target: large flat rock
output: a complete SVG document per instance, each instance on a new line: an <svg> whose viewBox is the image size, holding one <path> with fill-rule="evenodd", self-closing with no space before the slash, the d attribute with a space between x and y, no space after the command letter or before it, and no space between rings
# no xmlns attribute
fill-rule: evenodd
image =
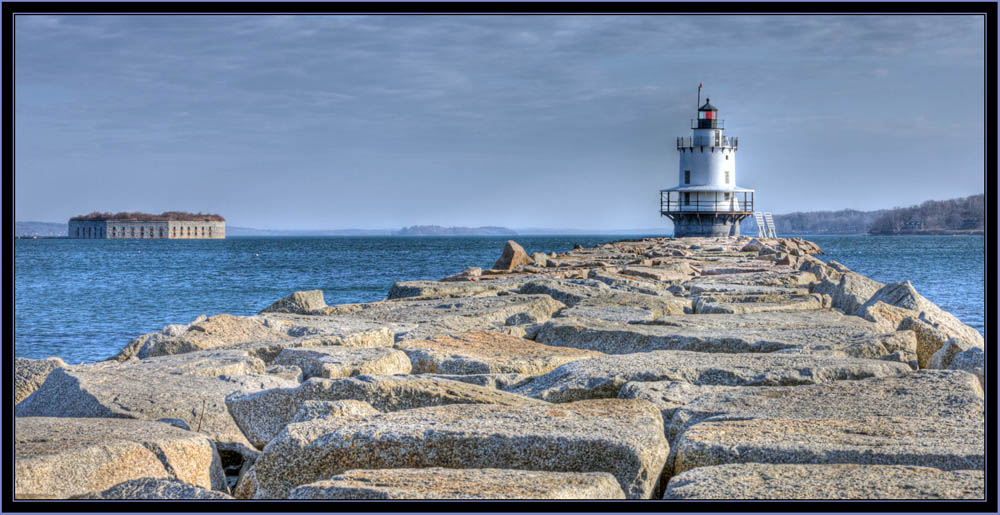
<svg viewBox="0 0 1000 515"><path fill-rule="evenodd" d="M385 375L364 375L351 378L333 379L312 378L293 388L278 388L245 395L235 394L226 399L226 404L235 422L256 448L262 448L275 437L290 423L304 401L337 401L350 399L367 402L379 411L394 411L450 404L495 404L509 406L540 405L541 401L490 388L456 381L416 375L389 376Z"/></svg>
<svg viewBox="0 0 1000 515"><path fill-rule="evenodd" d="M985 479L983 470L958 470L948 471L927 467L888 465L833 464L823 465L740 463L696 468L673 477L667 487L664 499L792 500L827 499L862 500L921 499L929 500L974 499L985 499Z"/></svg>
<svg viewBox="0 0 1000 515"><path fill-rule="evenodd" d="M429 377L462 382L495 389L507 391L523 386L535 378L535 376L523 374L471 374L467 375L463 374L421 374L421 377Z"/></svg>
<svg viewBox="0 0 1000 515"><path fill-rule="evenodd" d="M179 419L194 431L205 434L216 443L221 450L234 451L244 454L252 451L247 440L227 411L225 403L226 396L234 392L246 393L294 385L291 381L265 375L223 376L217 378L196 374L151 373L138 366L124 366L95 369L55 369L43 385L15 408L15 417L80 417L125 418L156 420L163 418Z"/></svg>
<svg viewBox="0 0 1000 515"><path fill-rule="evenodd" d="M449 336L439 336L426 340L406 340L395 345L406 353L413 365L412 373L457 374L514 374L541 375L567 362L604 355L602 353L573 348L545 345L534 341L495 331L473 331L459 333Z"/></svg>
<svg viewBox="0 0 1000 515"><path fill-rule="evenodd" d="M151 357L214 349L235 349L250 350L253 355L262 359L268 364L286 347L301 347L331 345L340 345L352 347L382 347L391 346L394 335L391 327L350 316L315 316L278 312L244 317L222 314L206 318L200 318L187 326L168 326L161 332L142 335L133 340L112 359L123 361L133 357L144 359Z"/></svg>
<svg viewBox="0 0 1000 515"><path fill-rule="evenodd" d="M578 473L498 469L458 469L432 467L418 469L408 468L381 470L349 470L325 480L297 487L290 494L289 499L559 499L625 499L624 493L615 477L607 472Z"/></svg>
<svg viewBox="0 0 1000 515"><path fill-rule="evenodd" d="M758 295L706 295L698 296L693 305L693 312L697 314L733 314L756 313L768 311L794 311L817 310L831 307L829 298L818 294L794 294L781 296L775 295L762 296Z"/></svg>
<svg viewBox="0 0 1000 515"><path fill-rule="evenodd" d="M813 274L807 272L795 271L787 267L776 267L772 270L759 272L731 273L719 273L723 270L714 270L716 273L709 275L699 275L683 283L689 290L699 286L706 286L718 284L737 284L757 286L769 286L791 288L806 286L817 281Z"/></svg>
<svg viewBox="0 0 1000 515"><path fill-rule="evenodd" d="M505 279L486 281L443 282L439 281L408 281L398 282L393 285L388 295L388 299L416 298L425 299L462 297L496 296L501 292L515 291L530 279L522 278L520 279Z"/></svg>
<svg viewBox="0 0 1000 515"><path fill-rule="evenodd" d="M690 309L690 303L688 299L676 298L668 293L657 295L629 292L613 289L604 282L591 279L565 280L544 279L525 283L518 291L522 294L546 294L570 307L582 304L588 306L622 306L646 308L658 315L681 314Z"/></svg>
<svg viewBox="0 0 1000 515"><path fill-rule="evenodd" d="M674 412L669 422L669 437L672 442L689 427L706 420L753 418L841 418L887 416L906 416L956 418L982 417L985 406L982 389L973 375L958 371L942 371L922 370L896 376L871 378L854 381L838 381L815 385L788 387L736 388L716 387L689 387L685 389L670 384L655 388L658 383L646 383L645 389L633 387L638 393L629 397L646 399Z"/></svg>
<svg viewBox="0 0 1000 515"><path fill-rule="evenodd" d="M833 381L894 375L911 370L908 366L900 363L872 360L766 354L721 354L681 351L653 351L642 353L616 355L582 360L569 363L535 379L513 392L553 402L564 402L584 399L616 397L624 384L629 381L657 381L670 380L702 385L747 386L780 386L814 384Z"/></svg>
<svg viewBox="0 0 1000 515"><path fill-rule="evenodd" d="M669 450L662 429L662 420L658 409L646 401L610 399L553 406L452 405L414 409L384 414L347 424L321 419L290 425L265 448L255 464L257 487L256 498L286 498L295 487L358 468L379 469L442 467L449 468L492 468L562 472L609 472L615 477L628 498L652 498Z"/></svg>
<svg viewBox="0 0 1000 515"><path fill-rule="evenodd" d="M264 361L252 355L246 350L232 349L220 350L215 349L151 357L144 359L131 359L119 362L113 360L77 365L71 368L78 371L93 372L108 371L112 373L121 370L128 370L140 374L161 375L165 374L174 375L180 374L213 377L225 375L242 375L265 374L266 366Z"/></svg>
<svg viewBox="0 0 1000 515"><path fill-rule="evenodd" d="M948 418L898 417L858 417L829 419L783 419L777 418L744 420L708 421L694 425L680 436L675 447L674 475L699 467L736 463L906 465L931 467L944 470L983 470L985 465L984 422L982 418L958 419Z"/></svg>
<svg viewBox="0 0 1000 515"><path fill-rule="evenodd" d="M158 422L100 418L34 417L16 417L14 423L14 491L17 498L64 498L106 489L127 480L147 477L179 480L204 489L227 490L219 456L214 446L205 436Z"/></svg>
<svg viewBox="0 0 1000 515"><path fill-rule="evenodd" d="M103 491L74 496L73 499L96 500L220 500L234 499L229 495L218 491L210 490L175 480L146 477L125 481Z"/></svg>
<svg viewBox="0 0 1000 515"><path fill-rule="evenodd" d="M407 374L412 370L410 360L403 351L387 348L353 348L338 346L324 346L320 347L296 348L284 349L274 361L274 365L293 366L302 370L304 380L314 377L329 378L348 377L365 374Z"/></svg>
<svg viewBox="0 0 1000 515"><path fill-rule="evenodd" d="M819 352L838 352L843 357L887 357L898 350L898 345L886 345L886 340L892 337L894 333L886 333L872 323L857 317L845 316L830 310L753 313L729 315L711 314L692 316L667 316L643 323L632 321L614 321L605 316L595 319L562 316L546 321L534 339L543 344L593 350L609 354L621 354L662 350L686 350L702 352L733 353L792 351L812 353Z"/></svg>
<svg viewBox="0 0 1000 515"><path fill-rule="evenodd" d="M405 298L357 305L358 309L351 312L350 317L383 324L396 324L399 328L395 340L424 339L436 336L476 330L498 330L510 326L541 323L547 320L557 311L566 306L546 295L505 295L496 296L409 300Z"/></svg>

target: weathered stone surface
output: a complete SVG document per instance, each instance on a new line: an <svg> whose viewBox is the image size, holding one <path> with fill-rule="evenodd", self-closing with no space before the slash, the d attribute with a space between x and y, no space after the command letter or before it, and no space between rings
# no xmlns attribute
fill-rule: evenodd
<svg viewBox="0 0 1000 515"><path fill-rule="evenodd" d="M672 442L689 427L706 420L736 419L760 417L775 418L832 418L910 416L952 418L981 418L984 410L983 390L973 376L964 372L923 370L892 377L881 377L849 381L838 381L808 386L740 388L724 387L688 387L685 392L678 387L668 384L662 386L661 400L657 400L653 386L660 383L644 383L645 395L636 394L630 396L650 400L663 408L675 410L668 422L668 437Z"/></svg>
<svg viewBox="0 0 1000 515"><path fill-rule="evenodd" d="M245 350L269 364L283 348L331 345L340 345L356 347L390 347L393 340L393 332L383 325L347 316L313 316L290 313L266 313L248 317L239 317L223 314L195 321L182 332L174 330L143 335L133 340L113 359L123 361L133 357L144 359L151 357L177 354L210 349L234 349Z"/></svg>
<svg viewBox="0 0 1000 515"><path fill-rule="evenodd" d="M291 425L266 447L255 465L258 485L256 498L286 498L294 487L362 467L373 469L445 467L450 468L494 468L562 472L607 472L613 474L628 498L650 498L653 494L668 451L659 410L646 401L609 399L552 406L453 405L414 409L379 415L347 424L318 420Z"/></svg>
<svg viewBox="0 0 1000 515"><path fill-rule="evenodd" d="M235 394L226 399L226 404L233 418L256 448L262 448L277 435L293 418L303 402L309 400L339 401L351 399L367 402L379 411L385 412L448 404L496 404L508 406L538 405L540 401L501 391L465 383L423 376L362 375L353 378L335 379L312 378L293 388L278 388L247 395Z"/></svg>
<svg viewBox="0 0 1000 515"><path fill-rule="evenodd" d="M269 375L273 375L277 377L298 383L302 382L304 379L302 370L296 366L272 365L265 368L265 373Z"/></svg>
<svg viewBox="0 0 1000 515"><path fill-rule="evenodd" d="M300 368L303 374L303 380L314 377L331 378L349 377L364 374L406 374L411 372L411 363L406 354L398 350L387 348L352 348L332 346L292 349L284 349L274 362L277 365L292 366Z"/></svg>
<svg viewBox="0 0 1000 515"><path fill-rule="evenodd" d="M213 444L204 436L158 422L100 418L38 417L16 417L14 423L14 488L16 497L67 498L74 495L103 490L127 480L146 477L175 479L207 489L226 490L226 485L220 459Z"/></svg>
<svg viewBox="0 0 1000 515"><path fill-rule="evenodd" d="M911 370L905 364L883 361L807 356L788 356L768 354L720 354L680 351L654 351L650 352L592 358L569 363L535 379L513 392L553 402L565 402L583 399L615 397L627 381L653 381L670 380L702 385L752 386L776 386L824 383L830 381L894 375Z"/></svg>
<svg viewBox="0 0 1000 515"><path fill-rule="evenodd" d="M55 357L40 360L36 360L24 358L16 358L14 365L14 404L19 403L43 384L45 380L52 371L57 368L65 368L67 365L61 358Z"/></svg>
<svg viewBox="0 0 1000 515"><path fill-rule="evenodd" d="M741 463L695 468L673 477L667 487L664 499L803 499L850 499L854 500L895 499L985 499L985 483L984 472L980 470L962 470L944 471L936 468L911 466L839 464L823 465Z"/></svg>
<svg viewBox="0 0 1000 515"><path fill-rule="evenodd" d="M106 371L113 373L118 370L131 370L137 373L155 375L174 374L197 375L216 377L224 375L243 375L264 374L266 366L262 360L249 354L244 350L204 350L172 355L155 356L144 359L132 359L121 362L107 361L77 365L74 370L93 372Z"/></svg>
<svg viewBox="0 0 1000 515"><path fill-rule="evenodd" d="M649 322L635 321L620 322L611 320L611 315L590 319L560 315L578 313L575 307L544 323L534 340L549 345L580 348L612 354L646 352L654 350L684 350L721 353L754 353L783 351L844 357L860 357L908 362L915 359L912 348L915 343L893 333L883 334L878 326L857 317L845 316L833 310L749 313L733 315L711 314L692 316L663 316ZM903 355L890 357L896 351L903 351Z"/></svg>
<svg viewBox="0 0 1000 515"><path fill-rule="evenodd" d="M711 283L691 284L691 295L710 295L714 294L737 295L744 295L749 296L753 295L764 296L775 295L779 296L788 295L799 295L809 293L809 288L804 286L788 287L767 286L750 284L733 284L721 282Z"/></svg>
<svg viewBox="0 0 1000 515"><path fill-rule="evenodd" d="M693 305L693 312L697 314L731 314L754 313L769 311L816 310L830 307L830 301L828 296L822 296L818 294L805 294L803 295L791 295L765 300L757 296L698 296Z"/></svg>
<svg viewBox="0 0 1000 515"><path fill-rule="evenodd" d="M482 269L479 267L468 267L461 272L447 276L440 280L446 282L465 281L477 281L482 275Z"/></svg>
<svg viewBox="0 0 1000 515"><path fill-rule="evenodd" d="M842 419L767 419L708 421L692 426L678 440L675 451L674 475L694 468L732 463L845 464L926 466L946 470L983 470L985 463L984 423L982 418L969 419L901 417L871 417Z"/></svg>
<svg viewBox="0 0 1000 515"><path fill-rule="evenodd" d="M848 314L853 314L873 296L884 284L851 271L847 271L841 274L839 281L835 283L827 279L815 285L810 289L814 293L830 295L832 301L832 307Z"/></svg>
<svg viewBox="0 0 1000 515"><path fill-rule="evenodd" d="M662 282L684 281L689 279L697 273L687 262L681 262L676 264L655 267L649 266L627 266L622 268L620 272L621 274Z"/></svg>
<svg viewBox="0 0 1000 515"><path fill-rule="evenodd" d="M605 283L612 289L636 293L642 293L652 295L671 295L668 285L656 281L643 279L638 277L624 275L617 273L613 270L603 269L592 269L588 271L587 278Z"/></svg>
<svg viewBox="0 0 1000 515"><path fill-rule="evenodd" d="M790 288L806 286L817 281L813 274L807 272L795 271L788 267L775 266L767 271L753 272L745 271L741 273L726 273L721 269L712 269L713 274L696 276L684 283L689 289L698 286L704 286L718 284L738 284L758 286L770 286Z"/></svg>
<svg viewBox="0 0 1000 515"><path fill-rule="evenodd" d="M491 331L473 331L454 334L450 336L440 336L427 340L408 340L395 345L406 353L413 365L413 374L431 373L438 374L502 374L506 373L540 375L570 361L603 355L602 353L571 348L550 346L502 333Z"/></svg>
<svg viewBox="0 0 1000 515"><path fill-rule="evenodd" d="M676 411L687 404L708 393L744 388L738 387L711 385L697 385L685 382L675 381L629 381L623 385L618 394L617 398L647 400L660 408L667 430ZM769 387L753 387L749 389L755 390ZM668 431L668 440L670 435Z"/></svg>
<svg viewBox="0 0 1000 515"><path fill-rule="evenodd" d="M218 491L210 490L175 480L146 477L125 481L100 492L93 492L72 497L75 499L102 500L172 500L179 499L206 500L219 500L234 499L229 495Z"/></svg>
<svg viewBox="0 0 1000 515"><path fill-rule="evenodd" d="M253 392L273 388L292 386L291 382L267 375L223 376L216 378L193 374L149 373L136 365L88 370L84 368L56 369L39 389L15 408L15 417L98 417L155 420L162 418L174 418L182 420L195 431L207 435L222 450L244 453L250 452L249 443L226 410L225 397L234 392Z"/></svg>
<svg viewBox="0 0 1000 515"><path fill-rule="evenodd" d="M607 306L596 306L579 305L558 311L555 318L574 319L582 319L596 321L601 320L626 324L638 322L652 322L664 315L660 312L644 307L620 306L615 305ZM545 326L541 325L538 330Z"/></svg>
<svg viewBox="0 0 1000 515"><path fill-rule="evenodd" d="M263 309L260 313L278 312L285 313L292 313L308 315L327 307L322 290L297 291Z"/></svg>
<svg viewBox="0 0 1000 515"><path fill-rule="evenodd" d="M443 282L435 281L408 281L395 283L389 291L388 299L416 298L421 299L464 297L495 296L500 292L517 290L523 283L529 280L525 278L516 279L511 278L488 281Z"/></svg>
<svg viewBox="0 0 1000 515"><path fill-rule="evenodd" d="M918 356L921 369L929 366L931 357L951 338L955 338L958 346L963 349L974 347L984 348L984 340L977 330L961 322L951 314L944 311L917 293L909 281L899 283L891 283L878 290L858 311L857 315L889 325L897 319L901 318L898 329L906 329L915 331L918 341ZM908 310L901 313L900 310L877 306L880 302L892 307ZM939 366L947 366L947 363L939 363Z"/></svg>
<svg viewBox="0 0 1000 515"><path fill-rule="evenodd" d="M378 323L396 323L401 327L396 333L396 340L425 339L438 335L477 330L498 330L510 326L545 322L557 311L566 306L546 295L505 295L484 297L382 301L360 305L362 309L350 315Z"/></svg>
<svg viewBox="0 0 1000 515"><path fill-rule="evenodd" d="M977 376L981 386L985 389L985 377L984 373L985 367L985 355L983 350L977 347L972 347L965 351L959 353L953 358L948 366L949 370L960 370L972 373Z"/></svg>
<svg viewBox="0 0 1000 515"><path fill-rule="evenodd" d="M245 471L241 471L237 482L232 491L233 497L237 499L253 499L256 493L257 487L256 475L254 466L250 465Z"/></svg>
<svg viewBox="0 0 1000 515"><path fill-rule="evenodd" d="M461 374L422 374L421 377L427 377L462 382L505 391L510 391L526 384L535 378L535 376L520 374L471 374L467 375Z"/></svg>
<svg viewBox="0 0 1000 515"><path fill-rule="evenodd" d="M661 295L651 295L617 290L613 289L603 282L591 279L577 280L557 280L545 279L525 283L518 291L523 294L546 294L568 306L622 306L648 309L655 317L673 314L681 314L690 309L690 300L677 298L664 291Z"/></svg>
<svg viewBox="0 0 1000 515"><path fill-rule="evenodd" d="M519 244L512 240L508 240L506 243L501 255L493 266L493 270L511 270L520 265L524 265L533 263L532 259L528 256L523 248Z"/></svg>
<svg viewBox="0 0 1000 515"><path fill-rule="evenodd" d="M293 417L290 423L296 423L323 417L342 417L364 418L381 413L366 402L356 400L322 401L307 400L303 401L299 409Z"/></svg>
<svg viewBox="0 0 1000 515"><path fill-rule="evenodd" d="M291 491L290 499L625 499L624 493L614 476L605 472L577 473L498 469L456 469L433 467L420 469L350 470L325 480L298 487Z"/></svg>

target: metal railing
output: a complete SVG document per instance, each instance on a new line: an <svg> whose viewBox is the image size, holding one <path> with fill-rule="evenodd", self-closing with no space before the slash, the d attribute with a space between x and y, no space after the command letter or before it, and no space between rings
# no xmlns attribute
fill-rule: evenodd
<svg viewBox="0 0 1000 515"><path fill-rule="evenodd" d="M661 214L683 212L718 212L727 213L731 212L748 213L753 212L753 192L744 192L730 193L731 197L727 200L724 192L715 192L714 198L710 199L701 198L695 193L688 198L684 197L683 192L672 191L663 191L661 195Z"/></svg>
<svg viewBox="0 0 1000 515"><path fill-rule="evenodd" d="M738 149L738 137L734 136L722 136L719 138L704 136L682 136L677 138L677 149L693 148L698 147L709 147Z"/></svg>
<svg viewBox="0 0 1000 515"><path fill-rule="evenodd" d="M720 119L713 120L716 122L714 126L710 127L699 127L699 122L703 120L691 119L690 129L708 128L719 129L724 129L724 120ZM703 121L713 121L709 119Z"/></svg>

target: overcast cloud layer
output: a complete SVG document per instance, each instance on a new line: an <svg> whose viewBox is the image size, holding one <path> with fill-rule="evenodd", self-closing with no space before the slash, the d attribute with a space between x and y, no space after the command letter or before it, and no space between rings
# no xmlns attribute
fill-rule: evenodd
<svg viewBox="0 0 1000 515"><path fill-rule="evenodd" d="M676 185L678 160L674 137L689 134L699 81L726 123L727 133L741 137L736 170L739 185L757 189L757 207L771 212L849 208L871 210L983 192L983 20L974 16L18 16L15 20L15 219L57 221L95 210L184 210L221 213L234 225L281 229L392 228L415 224L612 229L667 226L658 214L658 189Z"/></svg>

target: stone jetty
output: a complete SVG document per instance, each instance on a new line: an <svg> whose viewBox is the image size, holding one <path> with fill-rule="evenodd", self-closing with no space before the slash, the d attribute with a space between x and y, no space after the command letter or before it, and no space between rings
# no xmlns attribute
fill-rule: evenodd
<svg viewBox="0 0 1000 515"><path fill-rule="evenodd" d="M395 283L384 301L328 306L319 290L292 292L251 317L215 314L137 337L106 361L70 366L58 359L15 361L15 497L23 499L509 499L646 499L665 503L683 499L979 499L985 498L985 345L981 335L920 295L909 282L882 284L834 262L823 262L817 245L802 239L754 239L745 237L626 240L558 254L507 242L492 270L469 267L439 280Z"/></svg>

